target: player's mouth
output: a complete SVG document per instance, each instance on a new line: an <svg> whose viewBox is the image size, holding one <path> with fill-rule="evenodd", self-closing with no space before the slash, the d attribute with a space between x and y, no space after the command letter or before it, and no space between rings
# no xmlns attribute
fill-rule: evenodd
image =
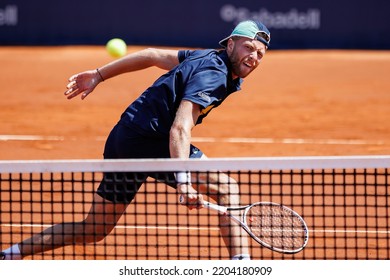
<svg viewBox="0 0 390 280"><path fill-rule="evenodd" d="M252 69L256 68L256 64L255 61L251 61L247 60L243 62L244 66L245 66Z"/></svg>
<svg viewBox="0 0 390 280"><path fill-rule="evenodd" d="M248 74L253 71L256 67L256 66L255 62L244 61L242 64L244 66L243 69L244 71L249 72L246 74Z"/></svg>
<svg viewBox="0 0 390 280"><path fill-rule="evenodd" d="M243 59L233 67L233 71L237 77L244 78L248 76L258 65L256 62L256 61L249 59Z"/></svg>

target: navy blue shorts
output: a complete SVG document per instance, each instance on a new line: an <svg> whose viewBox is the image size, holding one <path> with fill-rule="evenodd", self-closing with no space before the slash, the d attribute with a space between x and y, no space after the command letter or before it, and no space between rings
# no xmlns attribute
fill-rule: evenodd
<svg viewBox="0 0 390 280"><path fill-rule="evenodd" d="M118 123L113 129L109 135L105 145L104 154L104 159L127 159L150 158L170 158L169 143L169 138L153 138L143 136L131 129ZM161 182L163 182L176 189L176 181L173 173L145 172L110 172L103 174L103 178L97 191L100 196L105 199L115 203L130 203L134 198L138 190L148 177L152 177ZM191 145L189 158L200 158L203 154L201 150Z"/></svg>

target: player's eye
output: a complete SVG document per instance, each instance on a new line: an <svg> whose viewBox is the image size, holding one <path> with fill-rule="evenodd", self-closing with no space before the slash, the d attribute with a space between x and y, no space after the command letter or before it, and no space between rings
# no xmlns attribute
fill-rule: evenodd
<svg viewBox="0 0 390 280"><path fill-rule="evenodd" d="M248 45L246 45L246 49L249 51L253 51L254 49L252 46Z"/></svg>

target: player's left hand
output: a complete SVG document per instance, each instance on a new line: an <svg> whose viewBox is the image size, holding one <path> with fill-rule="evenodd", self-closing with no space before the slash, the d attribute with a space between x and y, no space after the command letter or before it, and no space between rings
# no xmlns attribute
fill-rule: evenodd
<svg viewBox="0 0 390 280"><path fill-rule="evenodd" d="M64 94L66 95L68 99L71 99L81 94L81 99L84 99L87 95L93 91L98 84L102 81L99 75L96 70L89 70L91 71L86 71L72 76L69 78L69 82L67 86L67 89Z"/></svg>

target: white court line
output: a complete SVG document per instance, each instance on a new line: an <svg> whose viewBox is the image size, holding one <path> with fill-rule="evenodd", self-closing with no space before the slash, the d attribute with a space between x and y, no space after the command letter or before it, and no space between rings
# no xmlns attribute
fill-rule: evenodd
<svg viewBox="0 0 390 280"><path fill-rule="evenodd" d="M60 136L52 136L32 135L0 135L0 141L64 141L65 139L64 137Z"/></svg>
<svg viewBox="0 0 390 280"><path fill-rule="evenodd" d="M211 143L215 142L236 143L247 143L270 144L306 144L329 145L383 145L386 143L383 141L372 141L360 140L338 139L311 139L289 138L283 138L279 139L275 138L223 138L201 137L194 137L191 139L195 142L211 142Z"/></svg>
<svg viewBox="0 0 390 280"><path fill-rule="evenodd" d="M219 228L213 227L192 227L170 226L160 226L138 225L133 225L125 226L117 225L119 226L115 226L115 228L122 229L144 229L149 230L147 229L168 230L197 230L201 231L205 230L214 231L219 231ZM4 227L27 228L48 228L54 225L52 224L0 224L0 227Z"/></svg>
<svg viewBox="0 0 390 280"><path fill-rule="evenodd" d="M390 231L378 230L380 231L374 230L339 230L329 229L311 230L309 228L309 232L312 233L332 233L330 234L339 233L344 233L363 234L390 234Z"/></svg>
<svg viewBox="0 0 390 280"><path fill-rule="evenodd" d="M271 144L301 144L324 145L385 145L387 142L379 140L378 141L370 140L348 139L314 139L292 138L243 138L237 137L227 138L205 137L193 137L192 140L193 142L204 143L234 143ZM55 136L31 135L0 135L0 141L77 141L82 139L73 137ZM94 138L94 141L105 141L107 137L99 136Z"/></svg>
<svg viewBox="0 0 390 280"><path fill-rule="evenodd" d="M160 226L138 225L133 225L123 226L119 225L114 228L123 229L144 229L149 230L147 229L168 230L186 230L209 231L219 231L219 227L190 227L184 226L186 227L180 226ZM390 231L380 230L363 230L347 229L343 230L327 229L309 229L309 233L328 233L333 234L338 233L369 234L390 234ZM53 224L0 224L0 227L4 227L31 228L47 228L53 226Z"/></svg>

